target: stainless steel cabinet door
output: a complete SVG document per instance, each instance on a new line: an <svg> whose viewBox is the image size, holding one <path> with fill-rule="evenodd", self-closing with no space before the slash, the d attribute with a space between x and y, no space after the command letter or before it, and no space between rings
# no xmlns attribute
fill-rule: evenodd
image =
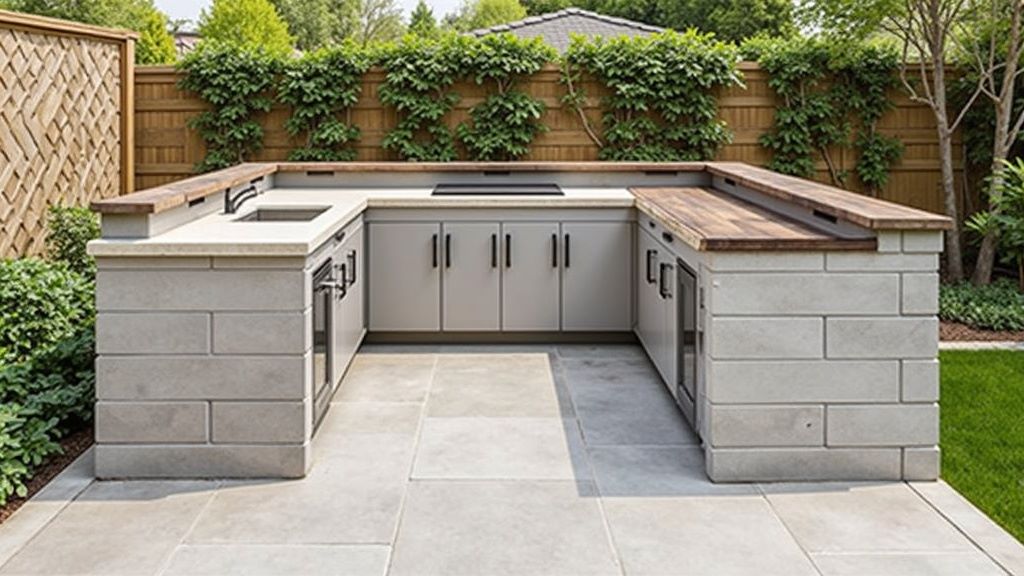
<svg viewBox="0 0 1024 576"><path fill-rule="evenodd" d="M566 331L629 331L632 327L632 222L564 222L561 227L563 277L562 282L562 328Z"/></svg>
<svg viewBox="0 0 1024 576"><path fill-rule="evenodd" d="M442 304L443 318L442 326L444 331L496 331L500 329L500 235L499 223L447 222L443 226L443 300Z"/></svg>
<svg viewBox="0 0 1024 576"><path fill-rule="evenodd" d="M650 357L656 364L661 348L661 331L663 300L658 291L660 257L662 250L650 234L641 228L637 233L637 272L636 276L637 312L636 334Z"/></svg>
<svg viewBox="0 0 1024 576"><path fill-rule="evenodd" d="M501 240L502 294L502 328L506 331L558 331L560 327L560 280L559 226L557 222L542 223L503 223Z"/></svg>
<svg viewBox="0 0 1024 576"><path fill-rule="evenodd" d="M405 222L376 222L368 224L368 271L369 326L372 331L440 331L440 239L441 227L439 223Z"/></svg>
<svg viewBox="0 0 1024 576"><path fill-rule="evenodd" d="M659 313L658 357L655 363L671 393L676 397L677 313L677 268L674 255L663 249L663 254L660 259L658 277L658 292L661 299Z"/></svg>

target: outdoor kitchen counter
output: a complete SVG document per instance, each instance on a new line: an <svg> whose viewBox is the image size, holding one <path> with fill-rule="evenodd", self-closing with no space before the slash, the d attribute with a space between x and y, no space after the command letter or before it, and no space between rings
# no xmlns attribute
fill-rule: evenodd
<svg viewBox="0 0 1024 576"><path fill-rule="evenodd" d="M432 188L384 189L315 189L288 188L269 190L247 202L235 214L213 213L150 238L102 239L90 242L89 249L94 256L252 256L283 257L307 256L344 226L369 208L547 209L602 208L628 209L634 207L634 196L625 188L563 188L564 196L431 196ZM259 208L322 208L327 210L310 221L276 222L235 221Z"/></svg>

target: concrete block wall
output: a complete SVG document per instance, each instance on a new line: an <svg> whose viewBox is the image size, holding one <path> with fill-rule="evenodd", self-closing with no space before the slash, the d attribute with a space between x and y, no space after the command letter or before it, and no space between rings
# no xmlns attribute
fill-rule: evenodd
<svg viewBox="0 0 1024 576"><path fill-rule="evenodd" d="M304 258L261 258L127 257L98 259L97 284L97 340L96 473L99 478L302 477L310 468L312 344L310 340L311 308L310 281Z"/></svg>
<svg viewBox="0 0 1024 576"><path fill-rule="evenodd" d="M702 428L708 473L714 481L766 481L936 479L939 472L938 349L938 261L942 246L941 232L881 232L878 252L814 252L766 254L706 253L703 259L705 298L705 360Z"/></svg>

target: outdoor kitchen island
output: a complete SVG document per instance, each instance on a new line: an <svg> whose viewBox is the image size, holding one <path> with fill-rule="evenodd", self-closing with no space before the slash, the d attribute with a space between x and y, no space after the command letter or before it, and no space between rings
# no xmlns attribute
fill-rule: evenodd
<svg viewBox="0 0 1024 576"><path fill-rule="evenodd" d="M708 476L718 482L794 480L935 479L938 475L938 259L948 219L742 164L730 163L431 163L248 164L92 205L103 216L103 238L89 244L97 263L97 343L96 476L103 478L302 477L315 465L309 445L349 362L364 338L387 342L611 342L638 339L704 446Z"/></svg>

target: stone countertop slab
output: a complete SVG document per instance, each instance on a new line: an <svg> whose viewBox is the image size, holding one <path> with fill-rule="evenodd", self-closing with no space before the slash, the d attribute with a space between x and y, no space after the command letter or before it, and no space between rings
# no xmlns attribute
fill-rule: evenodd
<svg viewBox="0 0 1024 576"><path fill-rule="evenodd" d="M424 208L429 209L464 208L512 209L633 208L634 196L624 188L563 188L564 196L431 196L432 188L379 189L373 188L334 189L301 188L270 189L246 204L235 214L210 214L152 238L136 239L102 239L89 242L89 253L98 257L139 256L236 256L305 257L329 239L337 231L369 208ZM244 222L236 221L259 208L321 208L328 209L311 221L275 222Z"/></svg>

